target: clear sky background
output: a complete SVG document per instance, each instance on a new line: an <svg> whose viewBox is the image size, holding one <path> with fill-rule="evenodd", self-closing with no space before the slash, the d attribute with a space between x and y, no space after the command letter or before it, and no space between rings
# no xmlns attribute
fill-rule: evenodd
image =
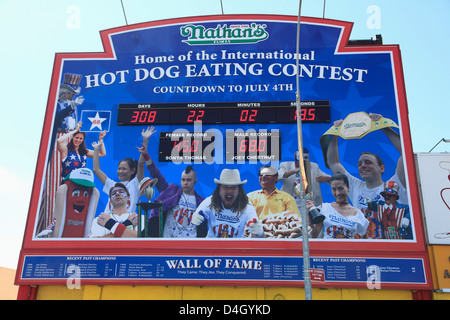
<svg viewBox="0 0 450 320"><path fill-rule="evenodd" d="M0 235L0 267L16 268L22 242L42 130L55 54L59 52L103 52L99 31L125 25L126 23L120 0L0 0L0 103L1 113L0 136L0 215L3 229ZM399 44L401 48L409 112L409 121L414 152L427 152L442 138L450 138L450 105L446 96L450 89L450 63L449 54L450 0L302 0L302 16L322 17L325 2L325 18L354 22L350 39L370 39L381 33L384 44ZM122 0L128 24L172 18L222 14L221 0ZM298 15L299 0L222 0L224 14L267 14ZM450 152L450 143L441 142L432 152Z"/></svg>

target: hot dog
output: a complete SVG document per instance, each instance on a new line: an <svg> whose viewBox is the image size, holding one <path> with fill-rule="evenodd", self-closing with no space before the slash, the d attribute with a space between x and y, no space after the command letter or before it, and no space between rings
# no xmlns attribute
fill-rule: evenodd
<svg viewBox="0 0 450 320"><path fill-rule="evenodd" d="M287 211L281 213L266 215L262 220L263 227L266 237L271 238L295 238L301 236L302 232L302 225L300 217L296 214L292 212Z"/></svg>

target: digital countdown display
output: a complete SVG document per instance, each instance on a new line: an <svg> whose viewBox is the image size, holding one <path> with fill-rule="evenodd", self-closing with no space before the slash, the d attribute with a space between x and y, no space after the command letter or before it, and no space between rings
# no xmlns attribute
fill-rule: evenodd
<svg viewBox="0 0 450 320"><path fill-rule="evenodd" d="M159 162L180 162L188 160L207 161L212 161L214 157L214 142L215 138L214 133L210 132L161 132L159 139Z"/></svg>
<svg viewBox="0 0 450 320"><path fill-rule="evenodd" d="M201 121L204 124L248 124L271 123L297 123L297 112L295 102L237 102L233 103L194 103L172 104L119 104L117 125L147 125L170 124L192 124L197 121ZM301 104L301 120L306 123L323 123L330 122L330 105L329 101L303 101Z"/></svg>
<svg viewBox="0 0 450 320"><path fill-rule="evenodd" d="M281 136L279 130L252 130L227 131L225 138L225 160L229 163L237 162L262 161L280 161L281 157ZM210 162L214 160L215 143L215 136L213 132L178 132L161 132L159 139L159 162L173 162L178 163L189 160L205 162Z"/></svg>
<svg viewBox="0 0 450 320"><path fill-rule="evenodd" d="M277 130L266 131L268 130L252 130L254 131L240 132L233 131L226 133L226 155L225 157L227 162L231 162L236 161L240 162L247 161L279 161L281 158L281 141L280 132Z"/></svg>

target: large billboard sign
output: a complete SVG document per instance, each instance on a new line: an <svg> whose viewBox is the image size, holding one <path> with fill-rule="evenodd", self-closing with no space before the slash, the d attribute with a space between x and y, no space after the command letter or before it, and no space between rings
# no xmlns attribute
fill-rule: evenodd
<svg viewBox="0 0 450 320"><path fill-rule="evenodd" d="M271 286L297 286L303 284L301 224L308 224L311 253L311 273L314 286L343 287L430 288L430 280L413 158L400 51L397 45L347 46L352 23L302 17L299 53L296 53L297 16L225 15L174 19L139 24L101 31L104 53L63 53L56 56L25 236L16 280L18 284L64 284L76 273L82 282L96 284L221 284ZM303 156L307 174L309 207L318 207L322 218L316 223L301 221L295 190L299 180L299 154ZM298 153L297 116L302 120L303 150ZM301 113L296 112L296 74L300 80Z"/></svg>

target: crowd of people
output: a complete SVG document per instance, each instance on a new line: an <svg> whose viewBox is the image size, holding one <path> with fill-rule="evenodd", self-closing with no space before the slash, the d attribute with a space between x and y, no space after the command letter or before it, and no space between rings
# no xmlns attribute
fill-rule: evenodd
<svg viewBox="0 0 450 320"><path fill-rule="evenodd" d="M268 165L260 167L258 174L261 189L246 193L244 186L248 180L242 180L238 169L223 169L219 177L212 180L217 186L210 196L200 195L195 189L197 174L192 166L187 166L181 175L179 184L168 182L147 151L150 138L156 131L153 127L142 130L143 143L138 149L140 154L139 161L129 158L120 161L117 170L117 182L100 169L100 158L107 153L103 140L105 132L100 133L98 142L92 144L92 150L87 149L84 143L85 135L80 132L80 121L74 130L68 132L56 141L64 163L62 176L67 177L75 170L86 167L86 157L93 158L93 172L103 185L103 192L108 195L108 203L102 212L90 223L89 238L108 237L136 237L138 224L142 229L149 228L149 237L176 238L239 238L243 237L260 238L267 237L263 224L264 218L279 213L290 213L300 217L300 199L294 189L300 182L300 161L298 150L292 162L281 162L279 169ZM336 139L332 139L327 154L327 160L333 175L325 174L316 163L309 163L311 189L306 202L307 209L318 208L323 217L322 222L310 226L309 236L313 238L338 239L376 238L383 239L411 239L412 233L408 207L401 198L405 193L403 168L399 164L395 175L386 182L380 178L385 169L382 161L376 154L362 153L357 164L361 180L349 174L339 162ZM156 208L151 211L146 222L136 212L141 190L139 185L145 174L145 167L156 182L155 187L159 193L154 202L161 205L161 210ZM328 184L336 201L329 203L323 202L320 184ZM309 161L309 153L306 147L303 151L303 161ZM395 131L390 130L385 134L392 135L395 142ZM282 181L281 190L275 185Z"/></svg>

